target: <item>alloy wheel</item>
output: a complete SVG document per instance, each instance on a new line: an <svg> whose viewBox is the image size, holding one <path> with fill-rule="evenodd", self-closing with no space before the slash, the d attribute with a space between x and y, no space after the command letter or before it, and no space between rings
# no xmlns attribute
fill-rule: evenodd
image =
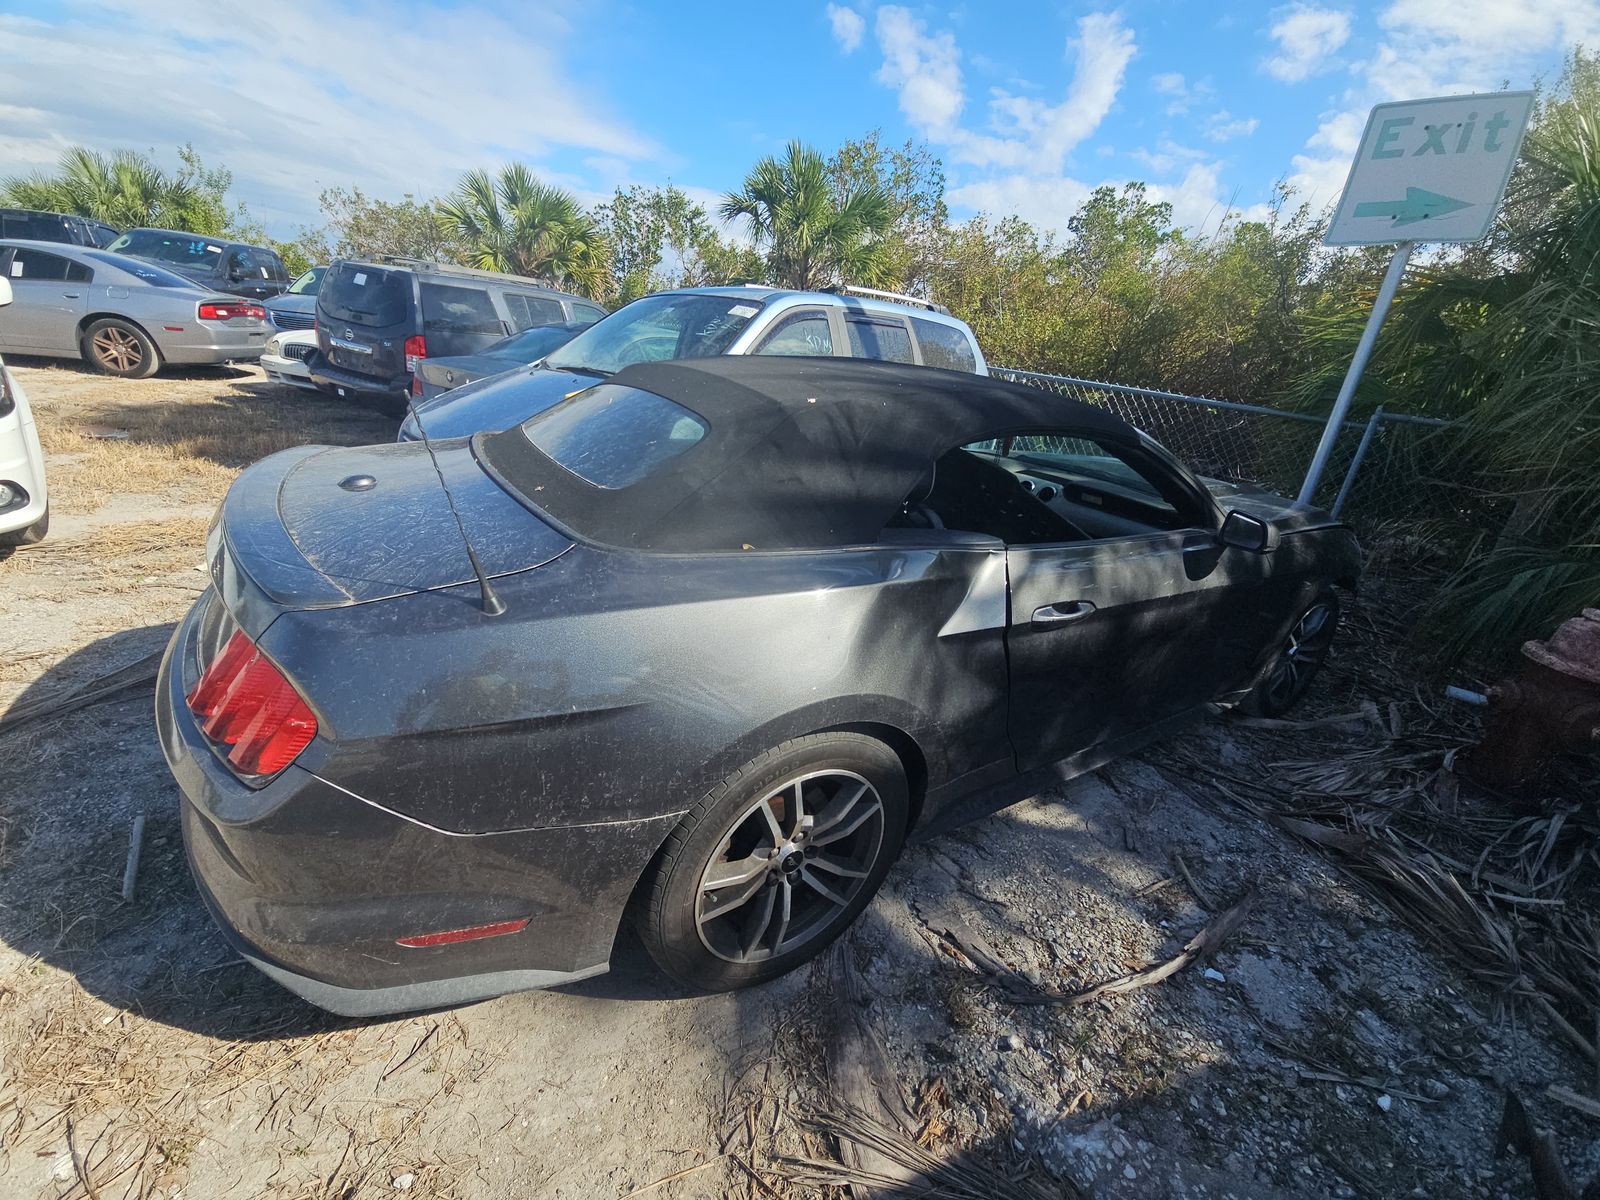
<svg viewBox="0 0 1600 1200"><path fill-rule="evenodd" d="M884 846L884 805L875 787L863 777L846 770L826 770L797 777L768 792L732 823L702 874L696 897L695 921L702 945L716 957L732 963L753 963L791 952L825 934L861 892Z"/></svg>
<svg viewBox="0 0 1600 1200"><path fill-rule="evenodd" d="M1325 660L1333 638L1336 622L1333 606L1319 601L1304 613L1291 632L1267 680L1266 697L1270 706L1276 710L1286 709L1305 691L1316 671Z"/></svg>
<svg viewBox="0 0 1600 1200"><path fill-rule="evenodd" d="M144 352L139 340L131 333L115 326L107 326L94 333L92 345L96 356L103 366L116 371L123 372L137 370L144 362Z"/></svg>

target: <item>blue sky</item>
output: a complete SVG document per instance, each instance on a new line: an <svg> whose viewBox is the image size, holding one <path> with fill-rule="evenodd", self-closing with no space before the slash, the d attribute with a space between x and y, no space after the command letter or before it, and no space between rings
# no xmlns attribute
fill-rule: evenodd
<svg viewBox="0 0 1600 1200"><path fill-rule="evenodd" d="M117 0L102 4L0 0L0 35L9 66L0 79L0 174L49 167L67 145L153 150L167 163L183 141L235 171L235 194L279 236L317 221L320 188L357 185L373 196L437 195L465 169L519 158L592 203L622 183L676 183L704 202L737 185L751 161L798 137L826 150L877 127L891 140L924 139L945 161L955 215L1014 213L1058 230L1093 185L1141 178L1191 227L1210 227L1228 210L1259 211L1280 178L1320 205L1336 198L1368 108L1383 100L1523 86L1554 76L1573 45L1600 46L1600 0L1402 0L1356 5L1333 0L1225 5L1136 0L1118 3L874 4L864 0L792 0L782 6L558 0L538 4L325 0L316 5Z"/></svg>

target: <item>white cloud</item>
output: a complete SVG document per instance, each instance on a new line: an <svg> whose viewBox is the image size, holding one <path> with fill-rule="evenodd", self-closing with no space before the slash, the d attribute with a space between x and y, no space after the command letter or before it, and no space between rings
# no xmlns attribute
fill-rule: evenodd
<svg viewBox="0 0 1600 1200"><path fill-rule="evenodd" d="M888 5L877 12L876 36L884 58L877 80L896 90L901 111L921 135L945 147L953 161L981 166L1024 168L1042 177L1057 176L1067 155L1097 130L1115 102L1137 45L1117 13L1090 13L1081 18L1066 47L1073 65L1072 79L1060 103L1055 104L996 88L989 99L989 132L978 132L960 124L967 103L959 47L950 31L932 32L906 8Z"/></svg>
<svg viewBox="0 0 1600 1200"><path fill-rule="evenodd" d="M1351 15L1348 11L1322 8L1297 2L1286 9L1278 10L1278 19L1270 28L1270 35L1278 43L1278 52L1262 63L1269 74L1284 82L1298 82L1331 67L1330 59L1349 39L1351 31Z"/></svg>
<svg viewBox="0 0 1600 1200"><path fill-rule="evenodd" d="M1210 76L1190 82L1182 73L1169 72L1155 75L1151 80L1152 87L1157 93L1171 98L1165 107L1166 116L1179 116L1188 113L1192 106L1209 101L1215 92Z"/></svg>
<svg viewBox="0 0 1600 1200"><path fill-rule="evenodd" d="M1165 174L1184 163L1207 158L1207 152L1181 145L1169 138L1164 138L1159 141L1155 150L1141 148L1130 152L1129 157L1141 163L1157 174Z"/></svg>
<svg viewBox="0 0 1600 1200"><path fill-rule="evenodd" d="M1315 206L1331 204L1342 189L1371 105L1391 100L1495 90L1508 80L1515 86L1530 86L1536 70L1552 53L1563 54L1577 44L1600 44L1600 5L1593 0L1540 0L1536 3L1509 5L1492 0L1394 0L1377 17L1383 36L1370 56L1355 66L1356 80L1306 143L1305 152L1294 157L1290 182Z"/></svg>
<svg viewBox="0 0 1600 1200"><path fill-rule="evenodd" d="M826 14L830 21L833 36L845 53L852 53L859 47L863 39L865 28L865 23L861 15L853 9L830 3L826 7Z"/></svg>
<svg viewBox="0 0 1600 1200"><path fill-rule="evenodd" d="M876 76L879 82L896 90L900 109L912 126L927 138L946 142L958 133L956 126L966 101L955 36L948 32L928 34L926 25L903 7L887 6L877 11L876 36L885 59Z"/></svg>
<svg viewBox="0 0 1600 1200"><path fill-rule="evenodd" d="M951 189L948 197L951 203L977 212L1000 215L1016 214L1040 229L1064 233L1069 219L1092 193L1092 186L1067 177L1034 177L1018 174L976 181Z"/></svg>
<svg viewBox="0 0 1600 1200"><path fill-rule="evenodd" d="M557 150L574 150L628 162L659 160L663 151L623 120L609 115L605 98L575 84L563 63L576 48L562 5L518 10L513 20L483 11L469 21L396 20L386 9L325 4L309 19L304 10L262 1L230 8L222 21L214 5L192 0L157 5L141 0L117 0L92 10L71 6L47 21L0 13L0 44L6 47L7 70L0 74L0 156L7 174L52 167L64 145L155 150L173 166L170 148L190 141L208 162L233 169L236 194L248 199L252 212L281 234L318 219L314 201L321 187L355 184L376 195L435 194L450 187L463 169L515 159L538 162ZM466 82L458 72L406 69L403 63L469 62L472 74Z"/></svg>
<svg viewBox="0 0 1600 1200"><path fill-rule="evenodd" d="M1226 109L1214 113L1205 121L1202 132L1207 139L1219 143L1254 134L1260 123L1258 118L1248 118L1234 119Z"/></svg>

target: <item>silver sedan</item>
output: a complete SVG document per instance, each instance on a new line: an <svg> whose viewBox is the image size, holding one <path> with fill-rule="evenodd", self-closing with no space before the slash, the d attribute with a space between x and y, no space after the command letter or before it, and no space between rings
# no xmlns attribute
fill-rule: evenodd
<svg viewBox="0 0 1600 1200"><path fill-rule="evenodd" d="M93 248L46 242L0 239L0 271L10 283L14 302L0 313L0 352L83 359L102 372L125 378L145 378L168 364L206 364L258 360L271 329L260 303L211 291L167 269L142 260Z"/></svg>

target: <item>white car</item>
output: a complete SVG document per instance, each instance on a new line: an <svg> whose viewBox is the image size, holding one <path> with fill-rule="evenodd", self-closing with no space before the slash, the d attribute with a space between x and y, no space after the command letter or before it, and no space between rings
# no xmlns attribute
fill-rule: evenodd
<svg viewBox="0 0 1600 1200"><path fill-rule="evenodd" d="M310 390L321 390L311 380L306 361L317 346L317 334L313 329L278 332L268 339L259 362L271 381Z"/></svg>
<svg viewBox="0 0 1600 1200"><path fill-rule="evenodd" d="M0 359L0 546L30 545L42 541L48 528L49 512L43 455L30 407L21 385L7 370ZM11 303L12 294L9 280L0 275L0 307Z"/></svg>

